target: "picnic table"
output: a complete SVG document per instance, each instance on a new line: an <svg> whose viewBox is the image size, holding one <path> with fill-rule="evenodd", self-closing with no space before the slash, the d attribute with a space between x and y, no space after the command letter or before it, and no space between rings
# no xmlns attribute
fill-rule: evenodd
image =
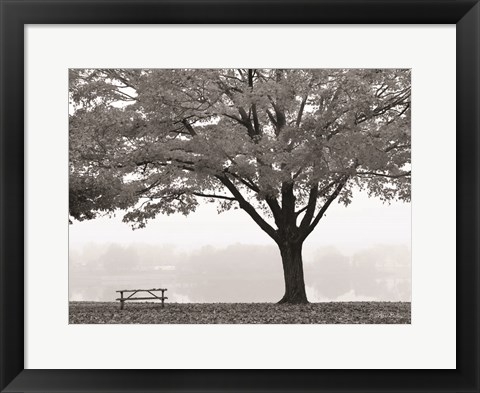
<svg viewBox="0 0 480 393"><path fill-rule="evenodd" d="M124 304L126 301L137 300L161 300L162 304L162 307L164 307L164 301L169 298L164 296L164 294L167 289L161 288L155 288L151 289L126 289L115 291L120 294L120 298L115 299L120 301L120 310L124 310ZM144 293L146 292L151 296L133 297L138 293ZM132 293L128 296L124 298L124 293ZM161 291L161 295L154 293Z"/></svg>

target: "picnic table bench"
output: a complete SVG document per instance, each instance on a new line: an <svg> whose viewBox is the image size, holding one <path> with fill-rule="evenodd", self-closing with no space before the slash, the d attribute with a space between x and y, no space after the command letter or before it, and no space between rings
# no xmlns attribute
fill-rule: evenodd
<svg viewBox="0 0 480 393"><path fill-rule="evenodd" d="M164 292L168 289L160 288L155 288L151 289L133 289L127 290L129 289L119 290L115 292L120 293L120 298L115 299L120 301L120 310L123 310L125 301L136 300L161 300L162 304L162 307L164 307L164 301L169 298L164 296ZM137 297L133 296L136 294L140 292L146 292L152 296ZM132 293L128 296L124 298L124 293ZM160 295L153 293L161 291L161 297Z"/></svg>

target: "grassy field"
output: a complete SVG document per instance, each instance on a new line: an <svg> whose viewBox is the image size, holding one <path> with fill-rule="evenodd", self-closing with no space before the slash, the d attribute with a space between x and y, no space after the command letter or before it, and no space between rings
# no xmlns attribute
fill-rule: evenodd
<svg viewBox="0 0 480 393"><path fill-rule="evenodd" d="M124 310L119 310L119 302L70 302L69 315L69 323L74 324L409 324L411 319L411 304L406 302L342 302L314 303L306 305L280 305L269 303L166 303L164 309L157 303L143 303L127 302Z"/></svg>

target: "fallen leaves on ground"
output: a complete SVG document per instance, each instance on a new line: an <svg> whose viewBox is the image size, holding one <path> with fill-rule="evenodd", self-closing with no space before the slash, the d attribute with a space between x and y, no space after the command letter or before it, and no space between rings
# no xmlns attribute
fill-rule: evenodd
<svg viewBox="0 0 480 393"><path fill-rule="evenodd" d="M292 305L265 303L167 303L164 308L155 303L126 303L124 311L119 309L119 303L109 302L70 302L69 315L69 323L74 324L410 324L411 304L407 302L342 302L314 303L303 305Z"/></svg>

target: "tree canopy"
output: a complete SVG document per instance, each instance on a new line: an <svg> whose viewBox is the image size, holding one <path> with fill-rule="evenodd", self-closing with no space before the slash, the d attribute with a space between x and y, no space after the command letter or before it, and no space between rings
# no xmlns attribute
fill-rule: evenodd
<svg viewBox="0 0 480 393"><path fill-rule="evenodd" d="M287 237L303 241L314 228L335 199L347 206L351 201L353 189L358 188L386 202L396 199L410 201L410 98L411 92L410 69L185 69L72 69L70 73L70 217L78 220L93 219L96 215L126 209L124 220L138 229L159 214L194 212L200 200L217 203L219 212L240 207L271 237L278 243Z"/></svg>

